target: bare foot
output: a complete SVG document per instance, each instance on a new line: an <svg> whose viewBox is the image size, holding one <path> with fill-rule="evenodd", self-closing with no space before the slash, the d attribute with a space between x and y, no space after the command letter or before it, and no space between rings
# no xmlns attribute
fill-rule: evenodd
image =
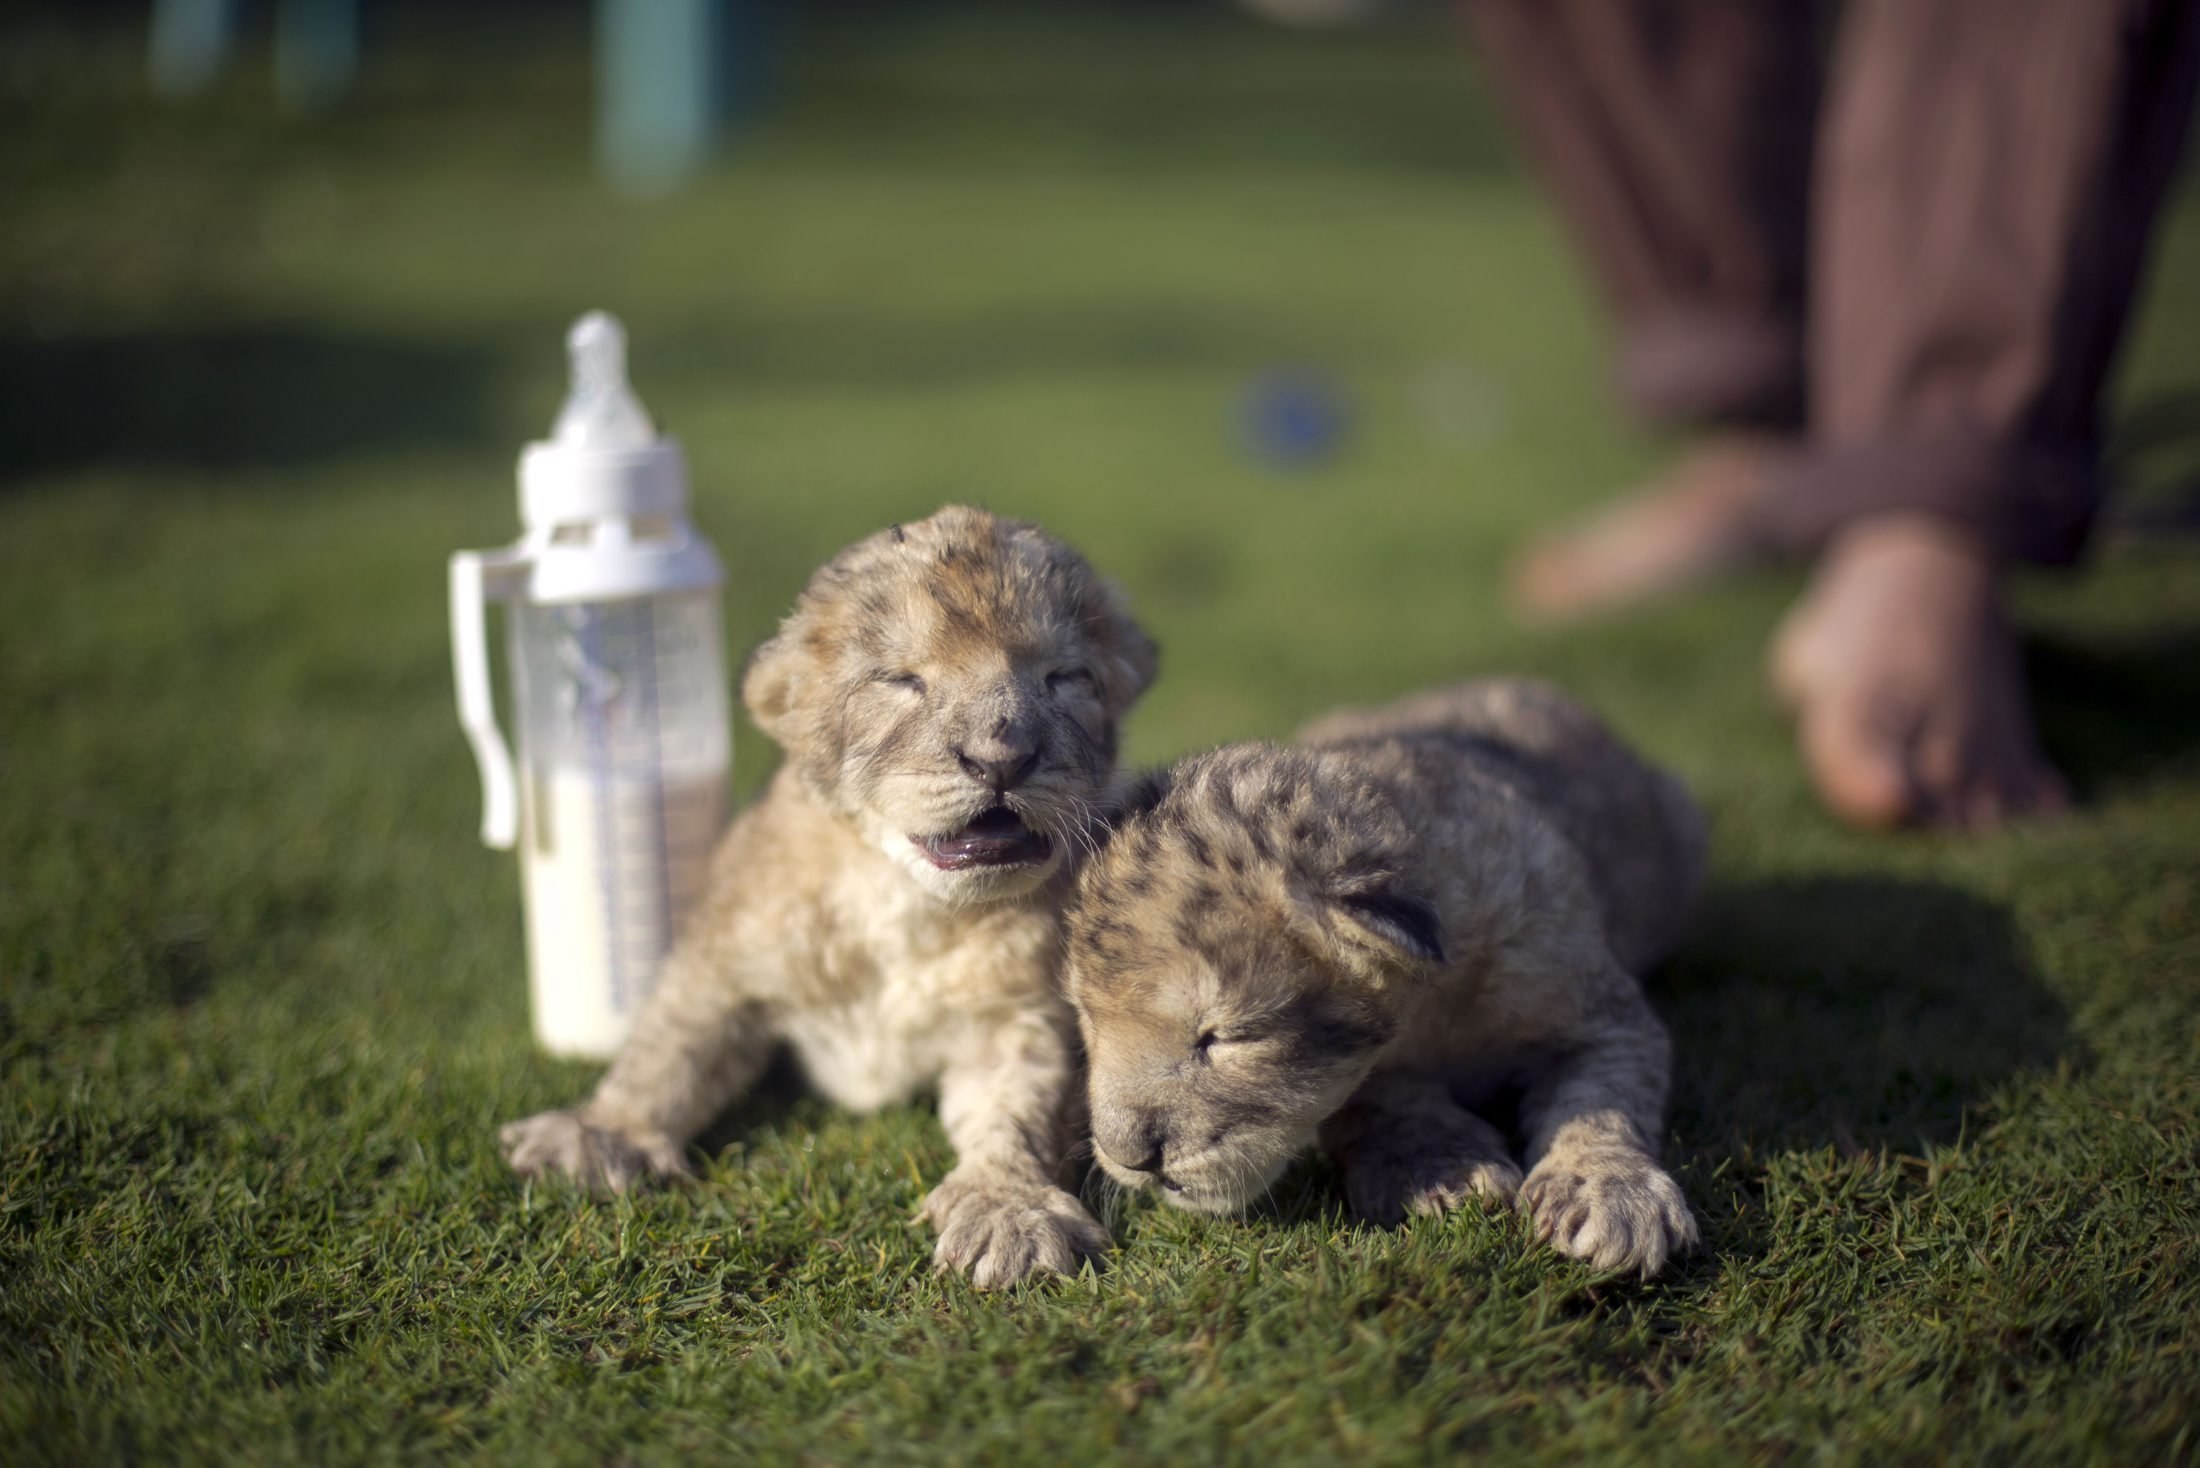
<svg viewBox="0 0 2200 1468"><path fill-rule="evenodd" d="M1755 506L1766 481L1796 452L1788 439L1732 432L1704 444L1643 488L1597 513L1587 522L1540 539L1514 561L1510 595L1519 611L1541 619L1567 618L1636 602L1767 559L1771 552L1756 524Z"/></svg>
<svg viewBox="0 0 2200 1468"><path fill-rule="evenodd" d="M2026 813L2057 810L2068 804L2067 789L2038 746L2016 638L2002 610L1999 578L1992 559L1972 536L1942 522L1911 515L1868 520L1844 532L1824 551L1811 587L1785 620L1773 644L1772 679L1797 716L1801 754L1824 801L1842 819L1872 828L1917 824L1980 829Z"/></svg>

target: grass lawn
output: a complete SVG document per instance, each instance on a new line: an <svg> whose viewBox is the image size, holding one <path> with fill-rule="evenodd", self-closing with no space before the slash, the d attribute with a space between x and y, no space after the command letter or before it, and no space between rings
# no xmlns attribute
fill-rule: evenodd
<svg viewBox="0 0 2200 1468"><path fill-rule="evenodd" d="M1411 1461L1441 1456L2192 1461L2200 1423L2200 548L2110 541L2084 576L2021 585L2050 746L2086 801L2073 820L1975 841L1851 835L1816 810L1759 670L1762 642L1797 580L1771 575L1578 631L1522 631L1501 614L1498 571L1524 532L1653 467L1669 448L1624 421L1606 390L1599 317L1544 200L1512 166L1471 70L1440 27L1411 20L1331 39L1263 30L1222 10L824 12L795 36L777 103L707 178L669 201L621 203L589 169L584 14L465 23L391 9L352 102L311 122L273 111L261 57L201 103L157 109L140 99L137 9L62 5L0 22L0 1459L679 1461L683 1459ZM1164 679L1133 720L1129 755L1148 761L1466 673L1527 670L1561 678L1697 785L1719 825L1713 881L1691 941L1654 987L1680 1053L1669 1154L1708 1231L1708 1249L1651 1286L1594 1277L1484 1215L1361 1229L1318 1168L1294 1174L1271 1212L1222 1222L1129 1205L1105 1272L988 1297L929 1273L930 1236L906 1220L950 1156L928 1109L852 1119L779 1084L720 1124L696 1183L605 1204L509 1178L493 1147L498 1122L581 1095L592 1071L536 1054L527 1031L515 862L476 843L478 787L451 708L443 558L514 533L512 459L556 409L566 320L599 303L626 316L644 398L690 447L704 524L729 562L728 643L753 644L822 556L863 532L959 498L1043 520L1120 578L1166 647ZM2200 467L2200 209L2189 186L2173 212L2115 403L2117 457L2155 491ZM1233 418L1246 380L1279 363L1330 373L1354 405L1352 438L1333 464L1278 475L1241 452ZM737 775L751 789L774 755L744 727Z"/></svg>

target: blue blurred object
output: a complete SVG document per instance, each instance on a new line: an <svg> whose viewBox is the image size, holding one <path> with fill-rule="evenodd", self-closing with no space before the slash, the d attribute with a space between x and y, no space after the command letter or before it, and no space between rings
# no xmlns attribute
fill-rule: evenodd
<svg viewBox="0 0 2200 1468"><path fill-rule="evenodd" d="M1310 467L1334 457L1348 432L1350 411L1342 393L1327 376L1302 368L1272 369L1255 377L1245 391L1240 410L1242 432L1247 449L1258 460L1274 468L1294 469Z"/></svg>

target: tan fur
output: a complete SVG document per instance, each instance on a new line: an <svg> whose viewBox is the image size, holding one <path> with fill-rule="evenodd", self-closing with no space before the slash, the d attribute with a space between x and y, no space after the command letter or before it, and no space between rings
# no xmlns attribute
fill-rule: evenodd
<svg viewBox="0 0 2200 1468"><path fill-rule="evenodd" d="M1352 1208L1375 1221L1517 1196L1547 1239L1599 1267L1652 1273L1698 1237L1687 1203L1655 1158L1669 1078L1669 1044L1635 977L1673 942L1704 862L1704 821L1678 782L1642 763L1578 706L1540 683L1474 683L1316 722L1298 746L1237 745L1185 761L1155 780L1081 879L1071 922L1069 989L1087 1040L1096 1158L1112 1178L1199 1211L1234 1211L1259 1196L1294 1155L1317 1142L1340 1162ZM1476 1109L1512 1090L1520 1091L1521 1159Z"/></svg>
<svg viewBox="0 0 2200 1468"><path fill-rule="evenodd" d="M715 860L711 893L668 961L624 1048L587 1103L506 1126L505 1156L523 1174L563 1173L615 1192L646 1175L685 1172L684 1145L759 1075L776 1043L789 1043L821 1091L849 1108L870 1109L934 1089L959 1163L923 1204L940 1235L936 1259L990 1287L1039 1270L1069 1271L1108 1245L1107 1233L1060 1184L1076 1087L1074 1030L1058 985L1061 902L1113 778L1117 722L1154 676L1155 648L1083 559L1033 526L956 506L850 546L815 575L777 635L750 659L743 701L788 756L763 797L737 819ZM1052 843L1044 863L941 871L911 838L949 833L1001 802Z"/></svg>

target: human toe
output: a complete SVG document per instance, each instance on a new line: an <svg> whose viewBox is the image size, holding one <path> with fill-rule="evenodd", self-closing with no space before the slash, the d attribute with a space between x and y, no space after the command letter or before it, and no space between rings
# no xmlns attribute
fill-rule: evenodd
<svg viewBox="0 0 2200 1468"><path fill-rule="evenodd" d="M1831 698L1804 710L1800 727L1802 751L1809 774L1823 801L1839 818L1866 828L1890 829L1917 821L1927 812L1927 798L1919 784L1902 737L1885 723L1872 717L1860 701Z"/></svg>

